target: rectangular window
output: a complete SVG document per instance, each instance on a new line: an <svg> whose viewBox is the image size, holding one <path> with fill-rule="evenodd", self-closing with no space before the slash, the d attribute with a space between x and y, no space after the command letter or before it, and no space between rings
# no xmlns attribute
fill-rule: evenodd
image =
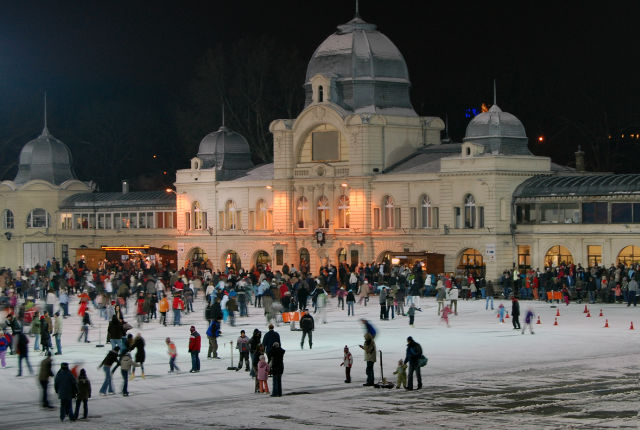
<svg viewBox="0 0 640 430"><path fill-rule="evenodd" d="M545 203L540 205L540 223L580 223L580 208L578 203L564 203L560 204L556 203Z"/></svg>
<svg viewBox="0 0 640 430"><path fill-rule="evenodd" d="M432 228L439 228L439 209L438 207L434 207L433 209L432 207Z"/></svg>
<svg viewBox="0 0 640 430"><path fill-rule="evenodd" d="M283 263L284 256L283 258L284 252L282 249L277 249L276 252L276 265L280 266L283 265L284 261Z"/></svg>
<svg viewBox="0 0 640 430"><path fill-rule="evenodd" d="M89 228L91 229L95 229L96 227L96 214L89 214Z"/></svg>
<svg viewBox="0 0 640 430"><path fill-rule="evenodd" d="M70 230L73 228L73 224L72 215L70 214L61 214L61 219L62 229L65 230Z"/></svg>
<svg viewBox="0 0 640 430"><path fill-rule="evenodd" d="M339 152L339 133L336 131L325 131L321 132L312 132L312 161L335 161L340 159Z"/></svg>
<svg viewBox="0 0 640 430"><path fill-rule="evenodd" d="M256 230L255 223L256 220L255 215L255 211L249 211L249 230Z"/></svg>
<svg viewBox="0 0 640 430"><path fill-rule="evenodd" d="M218 229L220 230L224 230L226 229L225 218L225 212L223 211L219 211L218 215Z"/></svg>
<svg viewBox="0 0 640 430"><path fill-rule="evenodd" d="M582 223L587 224L608 224L608 204L605 202L591 202L589 203L582 203Z"/></svg>
<svg viewBox="0 0 640 430"><path fill-rule="evenodd" d="M484 207L481 206L477 208L477 215L478 221L477 219L478 228L484 228Z"/></svg>
<svg viewBox="0 0 640 430"><path fill-rule="evenodd" d="M185 229L187 230L191 230L191 212L186 212L184 213L185 219Z"/></svg>
<svg viewBox="0 0 640 430"><path fill-rule="evenodd" d="M165 213L161 212L157 212L156 215L156 228L165 228L164 225Z"/></svg>
<svg viewBox="0 0 640 430"><path fill-rule="evenodd" d="M122 221L120 215L122 214L118 213L114 213L113 216L114 229L121 229L122 227Z"/></svg>
<svg viewBox="0 0 640 430"><path fill-rule="evenodd" d="M633 206L633 223L640 223L640 203L634 203Z"/></svg>
<svg viewBox="0 0 640 430"><path fill-rule="evenodd" d="M129 216L129 228L132 228L137 229L139 226L138 222L139 216L138 218L138 213L130 213Z"/></svg>
<svg viewBox="0 0 640 430"><path fill-rule="evenodd" d="M270 208L267 212L267 222L266 229L269 230L273 230L273 210L271 209Z"/></svg>
<svg viewBox="0 0 640 430"><path fill-rule="evenodd" d="M381 228L380 217L380 208L374 208L373 211L373 227L375 230L379 230Z"/></svg>
<svg viewBox="0 0 640 430"><path fill-rule="evenodd" d="M61 253L62 263L65 264L69 261L69 248L67 244L62 244L61 249Z"/></svg>
<svg viewBox="0 0 640 430"><path fill-rule="evenodd" d="M611 223L631 223L633 219L633 203L611 203Z"/></svg>
<svg viewBox="0 0 640 430"><path fill-rule="evenodd" d="M351 264L353 265L357 265L359 262L359 254L358 250L352 249L350 252L351 260Z"/></svg>
<svg viewBox="0 0 640 430"><path fill-rule="evenodd" d="M520 204L516 206L516 218L517 224L535 224L537 221L537 212L534 204Z"/></svg>
<svg viewBox="0 0 640 430"><path fill-rule="evenodd" d="M518 265L520 269L527 269L531 267L531 254L529 245L518 245Z"/></svg>
<svg viewBox="0 0 640 430"><path fill-rule="evenodd" d="M401 208L393 208L395 209L394 220L394 227L397 228L401 228L402 223L401 222Z"/></svg>
<svg viewBox="0 0 640 430"><path fill-rule="evenodd" d="M100 229L105 229L105 214L103 213L98 213L97 216L97 228Z"/></svg>
<svg viewBox="0 0 640 430"><path fill-rule="evenodd" d="M112 229L113 227L112 218L113 218L111 213L107 213L106 215L105 213L105 229Z"/></svg>
<svg viewBox="0 0 640 430"><path fill-rule="evenodd" d="M461 228L462 222L461 212L461 208L459 207L454 207L454 228Z"/></svg>
<svg viewBox="0 0 640 430"><path fill-rule="evenodd" d="M415 229L416 228L418 223L417 220L417 208L413 207L411 209L410 207L411 215L411 228Z"/></svg>
<svg viewBox="0 0 640 430"><path fill-rule="evenodd" d="M598 245L588 245L587 248L588 262L588 266L591 267L602 264L602 246Z"/></svg>

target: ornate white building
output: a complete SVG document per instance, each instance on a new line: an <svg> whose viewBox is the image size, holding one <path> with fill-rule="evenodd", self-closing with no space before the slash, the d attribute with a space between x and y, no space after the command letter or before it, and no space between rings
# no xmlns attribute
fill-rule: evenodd
<svg viewBox="0 0 640 430"><path fill-rule="evenodd" d="M4 216L4 232L14 232L15 241L3 242L0 265L27 264L26 245L37 237L53 242L56 257L67 243L77 247L93 237L92 244L165 246L177 250L179 266L188 261L208 260L215 269L231 263L247 268L267 261L274 267L306 261L313 272L325 261L367 262L406 255L443 254L444 267L426 269L451 272L470 267L482 268L491 280L513 265L539 267L564 261L608 263L640 261L640 175L610 175L590 174L554 164L549 158L531 155L523 123L495 105L469 122L462 144L440 141L444 123L439 117L418 117L409 99L410 80L406 64L398 48L374 26L356 17L319 44L308 65L305 83L306 103L297 118L276 120L270 126L274 144L274 163L252 166L249 143L242 136L224 127L204 137L189 168L176 171L175 194L141 193L124 199L120 193L90 193L88 186L72 177L24 180L22 174L0 186L5 213L12 210L13 228ZM56 225L53 231L29 226L29 211L43 206L47 195L47 209ZM29 189L43 189L32 198ZM318 241L317 231L323 232L323 242Z"/></svg>

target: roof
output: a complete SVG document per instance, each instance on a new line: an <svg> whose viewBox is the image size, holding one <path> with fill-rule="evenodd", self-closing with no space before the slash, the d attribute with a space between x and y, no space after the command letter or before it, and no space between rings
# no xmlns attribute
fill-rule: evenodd
<svg viewBox="0 0 640 430"><path fill-rule="evenodd" d="M126 193L116 192L94 193L80 193L72 195L63 201L60 207L62 209L79 209L83 208L94 209L105 209L128 208L140 209L147 207L152 207L176 209L176 196L172 193L168 193L164 191L135 191Z"/></svg>
<svg viewBox="0 0 640 430"><path fill-rule="evenodd" d="M495 103L487 112L480 113L471 120L466 129L465 136L463 140L465 142L471 141L475 144L482 144L485 148L485 152L496 154L515 155L531 155L528 146L528 139L522 122L515 116L507 112L503 112Z"/></svg>
<svg viewBox="0 0 640 430"><path fill-rule="evenodd" d="M545 197L568 196L597 196L636 195L640 196L640 174L588 174L586 175L555 175L551 176L539 175L528 179L521 184L514 192L513 197L518 198Z"/></svg>
<svg viewBox="0 0 640 430"><path fill-rule="evenodd" d="M219 170L241 173L253 167L249 143L242 135L229 129L222 125L217 131L207 134L200 143L197 156L203 161L203 168L210 168L214 167Z"/></svg>
<svg viewBox="0 0 640 430"><path fill-rule="evenodd" d="M59 185L68 180L73 179L77 179L72 169L72 154L68 147L61 141L50 134L46 126L37 138L32 140L25 144L20 153L18 171L14 181L17 184L23 184L36 179L44 180L52 184Z"/></svg>
<svg viewBox="0 0 640 430"><path fill-rule="evenodd" d="M234 180L231 182L257 181L269 181L273 180L274 176L274 163L267 163L259 166L253 169L248 171L245 175Z"/></svg>
<svg viewBox="0 0 640 430"><path fill-rule="evenodd" d="M460 154L462 144L455 143L450 144L430 145L421 148L417 151L384 170L383 173L388 174L403 174L426 173L435 173L440 172L440 161L442 158Z"/></svg>

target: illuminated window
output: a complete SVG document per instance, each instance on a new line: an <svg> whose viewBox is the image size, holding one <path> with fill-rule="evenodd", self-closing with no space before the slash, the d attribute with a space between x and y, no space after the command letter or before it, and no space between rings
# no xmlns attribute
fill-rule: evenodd
<svg viewBox="0 0 640 430"><path fill-rule="evenodd" d="M73 227L72 214L66 213L62 213L61 216L61 228L64 230L69 230L73 229Z"/></svg>
<svg viewBox="0 0 640 430"><path fill-rule="evenodd" d="M234 201L228 200L225 206L225 230L234 230L239 229L239 212Z"/></svg>
<svg viewBox="0 0 640 430"><path fill-rule="evenodd" d="M620 251L617 258L617 262L628 266L628 265L636 263L640 263L640 246L627 246Z"/></svg>
<svg viewBox="0 0 640 430"><path fill-rule="evenodd" d="M3 212L3 228L6 229L14 229L14 216L12 211L6 208Z"/></svg>
<svg viewBox="0 0 640 430"><path fill-rule="evenodd" d="M329 202L327 198L323 196L318 201L317 206L317 210L318 224L319 228L329 228L330 222L330 211Z"/></svg>
<svg viewBox="0 0 640 430"><path fill-rule="evenodd" d="M563 263L568 264L573 264L573 259L572 255L569 250L565 246L557 245L550 248L547 252L545 256L545 263L547 267L555 267Z"/></svg>
<svg viewBox="0 0 640 430"><path fill-rule="evenodd" d="M349 197L343 195L339 197L338 206L338 228L349 228L350 214L350 208Z"/></svg>
<svg viewBox="0 0 640 430"><path fill-rule="evenodd" d="M428 195L423 195L421 199L421 228L434 228L433 217L433 210L431 201Z"/></svg>
<svg viewBox="0 0 640 430"><path fill-rule="evenodd" d="M384 213L383 222L383 228L389 229L394 228L395 224L394 219L394 212L395 207L393 198L390 196L385 196L383 200Z"/></svg>
<svg viewBox="0 0 640 430"><path fill-rule="evenodd" d="M302 196L297 200L296 211L296 217L298 228L304 229L308 227L308 201L306 197Z"/></svg>
<svg viewBox="0 0 640 430"><path fill-rule="evenodd" d="M202 230L206 227L204 222L205 220L205 212L203 212L201 208L201 204L197 201L195 201L192 206L193 214L193 226L194 230Z"/></svg>
<svg viewBox="0 0 640 430"><path fill-rule="evenodd" d="M27 217L26 226L28 228L45 228L49 227L50 221L50 216L45 210L41 208L37 208L30 211Z"/></svg>
<svg viewBox="0 0 640 430"><path fill-rule="evenodd" d="M587 245L587 251L588 267L599 266L602 262L602 246L598 245Z"/></svg>
<svg viewBox="0 0 640 430"><path fill-rule="evenodd" d="M531 267L531 253L529 245L518 245L518 267L521 269L527 269Z"/></svg>
<svg viewBox="0 0 640 430"><path fill-rule="evenodd" d="M475 199L472 194L465 195L464 206L464 228L471 229L476 228L476 204Z"/></svg>
<svg viewBox="0 0 640 430"><path fill-rule="evenodd" d="M483 257L479 251L475 249L471 248L464 250L460 258L459 268L475 268L484 266Z"/></svg>
<svg viewBox="0 0 640 430"><path fill-rule="evenodd" d="M266 202L261 199L257 202L255 216L255 230L268 230L272 229L272 212L268 208Z"/></svg>

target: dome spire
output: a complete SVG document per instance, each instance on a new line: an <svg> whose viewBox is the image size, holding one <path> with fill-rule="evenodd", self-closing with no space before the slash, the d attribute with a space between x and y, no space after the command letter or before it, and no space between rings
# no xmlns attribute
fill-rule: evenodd
<svg viewBox="0 0 640 430"><path fill-rule="evenodd" d="M42 133L42 135L49 135L49 133L47 125L47 94L45 90L44 95L44 127Z"/></svg>
<svg viewBox="0 0 640 430"><path fill-rule="evenodd" d="M359 9L359 0L355 0L355 18L360 18Z"/></svg>
<svg viewBox="0 0 640 430"><path fill-rule="evenodd" d="M496 80L494 77L493 84L493 105L495 105L497 104L496 89Z"/></svg>

